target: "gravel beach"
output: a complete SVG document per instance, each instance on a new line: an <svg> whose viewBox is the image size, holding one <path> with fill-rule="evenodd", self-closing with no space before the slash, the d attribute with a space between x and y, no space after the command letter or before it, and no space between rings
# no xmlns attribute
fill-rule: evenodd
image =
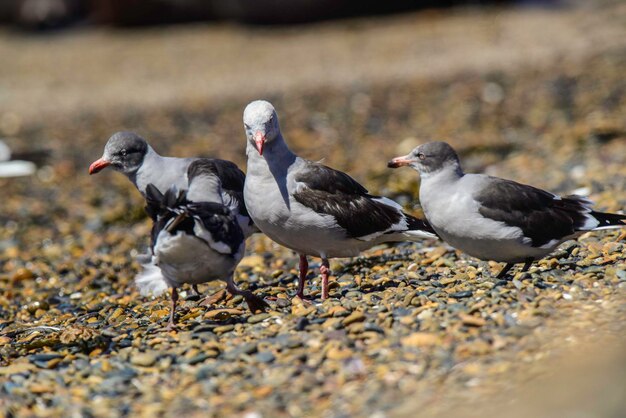
<svg viewBox="0 0 626 418"><path fill-rule="evenodd" d="M0 68L0 136L18 153L35 154L39 168L35 176L0 180L0 404L5 416L141 416L349 417L428 416L562 416L616 417L626 409L626 260L625 229L587 233L507 282L493 278L502 265L477 261L436 240L375 247L357 258L331 261L330 299L320 302L319 259L312 259L308 290L318 303L307 304L296 298L298 256L258 234L251 237L235 278L240 286L270 300L272 310L252 316L241 297L230 297L219 283L199 286L213 303L203 307L186 287L181 294L177 332L163 332L169 313L169 298L141 298L132 282L140 267L134 257L148 249L150 227L140 195L121 174L110 172L87 176L88 163L100 157L107 138L117 130L136 130L164 155L230 158L245 170L245 139L240 116L246 103L261 96L272 101L279 114L284 135L298 154L348 172L375 193L394 198L417 216L419 177L411 170L388 170L385 162L428 140L446 140L458 149L466 172L484 172L541 187L559 194L583 193L601 210L613 212L626 209L626 8L618 1L556 9L515 9L431 11L374 19L322 23L299 28L245 28L219 24L130 31L83 30L40 37L0 32L0 55L13 57Z"/></svg>

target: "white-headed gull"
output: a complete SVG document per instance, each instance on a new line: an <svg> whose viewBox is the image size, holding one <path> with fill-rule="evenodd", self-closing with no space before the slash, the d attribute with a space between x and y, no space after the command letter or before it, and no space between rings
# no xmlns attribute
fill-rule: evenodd
<svg viewBox="0 0 626 418"><path fill-rule="evenodd" d="M502 278L517 263L525 263L522 271L526 271L534 261L547 255L563 242L588 231L621 227L625 226L626 215L598 212L592 209L592 202L585 197L574 195L562 197L531 186L482 174L466 174L462 171L459 159L454 149L446 142L431 142L419 146L406 156L394 158L387 165L392 168L410 166L420 173L421 180L419 198L426 217L440 237L454 247L482 260L492 260L507 263L497 277Z"/></svg>
<svg viewBox="0 0 626 418"><path fill-rule="evenodd" d="M233 212L222 202L222 193L219 178L213 174L214 166L206 161L198 160L191 163L189 167L189 189L180 191L171 186L163 195L152 183L146 186L147 211L155 220L152 231L153 261L144 267L144 271L137 276L136 283L142 295L152 294L157 295L170 288L172 305L168 329L173 329L178 293L176 289L184 284L195 285L215 280L225 280L230 293L243 296L252 312L265 309L267 305L262 299L251 292L239 289L234 282L233 275L235 268L243 256L245 247L245 238Z"/></svg>
<svg viewBox="0 0 626 418"><path fill-rule="evenodd" d="M298 296L303 297L304 286L308 267L307 255L319 257L323 260L320 270L322 277L322 300L328 297L329 258L354 256L367 249L382 242L414 240L436 237L427 222L404 213L398 204L387 198L370 195L364 187L346 174L318 163L300 158L288 148L281 133L276 112L269 102L260 100L250 103L245 109L243 119L247 140L247 151L248 160L244 196L248 212L258 228L276 242L299 253L300 257L300 270Z"/></svg>
<svg viewBox="0 0 626 418"><path fill-rule="evenodd" d="M147 142L143 137L131 132L117 132L108 139L102 157L92 163L89 168L89 174L95 174L109 166L127 176L145 198L148 183L154 185L162 194L173 186L180 190L188 189L187 169L191 163L200 159L210 161L214 168L214 175L218 177L222 186L222 192L225 204L237 212L238 221L246 237L257 231L249 217L243 199L243 189L245 174L232 162L226 160L202 158L185 158L165 157L158 154Z"/></svg>

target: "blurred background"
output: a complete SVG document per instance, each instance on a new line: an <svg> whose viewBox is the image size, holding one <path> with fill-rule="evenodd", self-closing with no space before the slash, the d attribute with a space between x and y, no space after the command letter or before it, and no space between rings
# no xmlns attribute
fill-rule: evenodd
<svg viewBox="0 0 626 418"><path fill-rule="evenodd" d="M365 15L387 14L431 7L443 8L458 5L480 5L506 2L506 0L393 0L389 2L341 0L259 0L68 0L4 0L0 10L0 19L26 29L46 29L61 28L73 25L98 25L131 26L226 20L259 24L292 24ZM554 3L554 0L538 0L533 3ZM516 3L532 3L527 0Z"/></svg>
<svg viewBox="0 0 626 418"><path fill-rule="evenodd" d="M606 210L622 210L626 203L626 2L617 0L577 1L503 1L197 0L0 0L0 272L0 280L22 280L30 270L45 277L60 277L68 297L83 280L82 271L99 263L128 263L131 250L146 246L149 226L142 209L142 199L123 176L110 172L87 177L88 163L100 157L107 138L119 129L141 133L163 155L227 158L246 168L241 113L248 101L266 98L275 104L288 142L299 154L349 172L372 191L394 197L410 210L419 210L416 200L419 178L410 170L387 170L386 161L427 140L446 140L458 148L467 171L487 172L563 193L578 191L593 197ZM447 382L435 394L429 389L442 383L438 369L404 385L405 401L395 403L396 416L411 416L418 409L435 416L473 416L466 402L497 417L522 386L512 417L531 409L534 416L618 416L624 409L624 298L623 292L603 294L606 305L588 301L563 301L532 339L521 336L496 353L473 352L449 365ZM573 355L553 370L552 356L581 348L573 342L580 340L600 365ZM133 277L127 264L117 280L104 283L124 293ZM29 302L33 291L16 286L13 309ZM372 411L349 391L343 394L354 402L349 411L363 415ZM545 398L530 389L540 374L555 377L543 383ZM39 292L58 292L57 286L44 280L34 284ZM375 406L385 405L387 395L400 393L386 386ZM268 248L258 236L249 249ZM14 160L26 161L26 166L6 168ZM573 364L583 365L564 375L559 374ZM290 256L274 246L271 254ZM552 399L549 389L559 387Z"/></svg>

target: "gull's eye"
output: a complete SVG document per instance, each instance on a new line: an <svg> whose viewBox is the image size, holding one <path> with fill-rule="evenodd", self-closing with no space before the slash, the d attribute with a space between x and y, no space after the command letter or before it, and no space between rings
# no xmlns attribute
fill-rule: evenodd
<svg viewBox="0 0 626 418"><path fill-rule="evenodd" d="M128 153L126 149L122 149L121 151L121 155L125 157L127 154Z"/></svg>
<svg viewBox="0 0 626 418"><path fill-rule="evenodd" d="M420 153L417 154L418 158L421 160L425 160L426 156L426 155L420 152Z"/></svg>
<svg viewBox="0 0 626 418"><path fill-rule="evenodd" d="M244 125L245 129L249 130L252 128L246 123L244 123Z"/></svg>

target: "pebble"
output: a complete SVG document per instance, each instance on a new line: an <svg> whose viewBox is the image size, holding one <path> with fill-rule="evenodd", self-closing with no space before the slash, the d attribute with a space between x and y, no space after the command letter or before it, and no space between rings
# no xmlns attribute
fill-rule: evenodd
<svg viewBox="0 0 626 418"><path fill-rule="evenodd" d="M158 357L157 353L146 352L144 353L138 353L131 356L130 360L131 364L137 366L146 367L150 367L155 364Z"/></svg>
<svg viewBox="0 0 626 418"><path fill-rule="evenodd" d="M461 313L459 316L463 324L471 326L480 327L484 326L486 323L485 319L471 315Z"/></svg>
<svg viewBox="0 0 626 418"><path fill-rule="evenodd" d="M264 351L256 354L255 359L256 357L256 360L262 363L270 363L274 362L275 358L274 354L268 351Z"/></svg>
<svg viewBox="0 0 626 418"><path fill-rule="evenodd" d="M402 338L402 345L410 347L427 347L439 344L440 342L440 337L436 334L421 332L417 332Z"/></svg>
<svg viewBox="0 0 626 418"><path fill-rule="evenodd" d="M473 292L471 290L467 290L465 291L461 291L450 294L450 297L457 299L467 298L472 296Z"/></svg>
<svg viewBox="0 0 626 418"><path fill-rule="evenodd" d="M347 326L348 326L356 322L360 322L365 320L365 315L361 312L359 311L355 311L341 321L342 325Z"/></svg>
<svg viewBox="0 0 626 418"><path fill-rule="evenodd" d="M270 314L266 313L259 313L261 314L250 315L252 316L248 317L247 322L251 324L255 324L263 321L270 317Z"/></svg>

